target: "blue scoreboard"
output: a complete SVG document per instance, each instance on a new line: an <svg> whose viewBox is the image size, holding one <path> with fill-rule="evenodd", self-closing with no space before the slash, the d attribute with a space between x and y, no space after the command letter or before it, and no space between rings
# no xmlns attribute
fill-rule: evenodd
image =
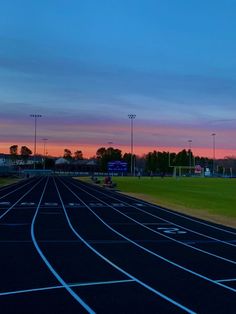
<svg viewBox="0 0 236 314"><path fill-rule="evenodd" d="M111 172L127 172L128 168L128 166L127 162L115 161L111 162L108 162L108 171Z"/></svg>

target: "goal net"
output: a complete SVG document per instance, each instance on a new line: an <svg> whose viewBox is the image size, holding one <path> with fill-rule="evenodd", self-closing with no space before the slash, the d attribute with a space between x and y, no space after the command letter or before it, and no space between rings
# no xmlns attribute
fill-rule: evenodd
<svg viewBox="0 0 236 314"><path fill-rule="evenodd" d="M186 176L184 177L191 176L195 176L200 177L204 176L204 168L203 168L199 166L191 166L193 167L187 166L175 166L173 170L173 176L175 177L179 177Z"/></svg>

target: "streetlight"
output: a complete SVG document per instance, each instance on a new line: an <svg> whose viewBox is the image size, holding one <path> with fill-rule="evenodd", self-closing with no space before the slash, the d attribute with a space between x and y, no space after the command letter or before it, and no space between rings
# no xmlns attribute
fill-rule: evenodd
<svg viewBox="0 0 236 314"><path fill-rule="evenodd" d="M48 140L48 138L44 138L42 139L44 143L43 157L44 155L44 169L45 169L46 155L46 143Z"/></svg>
<svg viewBox="0 0 236 314"><path fill-rule="evenodd" d="M191 148L192 140L188 140L189 146L189 169L190 167L189 172L191 175L191 158L192 160L191 155Z"/></svg>
<svg viewBox="0 0 236 314"><path fill-rule="evenodd" d="M211 136L212 134L213 142L213 156L212 171L212 175L214 175L215 163L215 139L216 133L212 133Z"/></svg>
<svg viewBox="0 0 236 314"><path fill-rule="evenodd" d="M128 117L131 121L131 176L134 174L133 169L134 171L133 166L133 121L136 117L136 114L128 114Z"/></svg>
<svg viewBox="0 0 236 314"><path fill-rule="evenodd" d="M43 116L39 114L30 114L30 117L33 117L35 122L35 127L34 142L34 168L35 170L35 165L36 159L35 161L36 155L36 146L37 136L36 138L37 132L36 134L37 130L37 118L39 118Z"/></svg>

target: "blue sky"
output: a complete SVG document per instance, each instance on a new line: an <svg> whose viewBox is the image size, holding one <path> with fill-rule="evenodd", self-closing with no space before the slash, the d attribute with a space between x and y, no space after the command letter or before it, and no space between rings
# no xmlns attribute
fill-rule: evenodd
<svg viewBox="0 0 236 314"><path fill-rule="evenodd" d="M125 151L129 151L130 135L130 127L127 115L134 112L137 116L135 122L135 149L139 154L147 152L151 149L186 149L189 138L193 140L193 152L211 155L212 142L211 133L216 132L218 155L236 155L235 137L236 97L236 43L235 39L236 19L236 2L232 1L152 0L108 0L36 1L1 1L0 20L0 130L1 134L0 151L8 151L9 143L32 146L33 141L32 132L33 121L29 117L30 113L39 113L43 115L39 122L38 131L38 140L45 137L49 138L51 153L62 151L64 147L72 149L81 149L88 154L95 154L96 147L107 145L107 141L113 141L114 145Z"/></svg>

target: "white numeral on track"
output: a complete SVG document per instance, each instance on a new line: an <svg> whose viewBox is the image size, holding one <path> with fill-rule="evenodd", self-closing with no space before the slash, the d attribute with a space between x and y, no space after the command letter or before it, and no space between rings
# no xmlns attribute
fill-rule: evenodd
<svg viewBox="0 0 236 314"><path fill-rule="evenodd" d="M187 233L186 231L182 230L178 229L180 228L170 227L159 227L161 228L156 228L159 230L165 232L163 233L172 234L183 234Z"/></svg>

